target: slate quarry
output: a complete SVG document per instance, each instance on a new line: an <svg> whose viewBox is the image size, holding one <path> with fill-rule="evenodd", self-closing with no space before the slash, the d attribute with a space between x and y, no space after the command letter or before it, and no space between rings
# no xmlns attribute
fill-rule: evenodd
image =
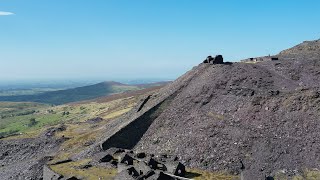
<svg viewBox="0 0 320 180"><path fill-rule="evenodd" d="M279 171L290 177L302 175L305 169L320 169L320 41L308 41L274 55L277 59L266 61L246 63L242 62L226 63L222 56L210 56L178 79L155 92L147 94L141 100L131 111L115 121L110 122L107 126L103 137L83 151L72 157L72 161L88 158L95 159L89 166L103 164L107 166L118 168L119 172L116 178L121 179L143 178L147 179L153 176L157 178L183 178L184 167L206 170L212 172L225 172L248 179L272 179ZM25 143L16 141L0 141L0 148L3 149L0 161L3 165L10 165L12 159L19 159L22 149L5 151L13 143L17 143L16 147L25 147ZM45 138L57 146L67 138L59 141L49 136L57 130L50 130L44 134ZM37 171L33 174L29 171L23 173L29 177L42 177L44 172ZM42 167L49 160L40 158L38 165ZM41 145L40 152L46 152L47 145ZM117 155L111 152L114 148L120 150ZM46 168L49 174L57 175ZM162 155L168 155L161 160ZM38 166L30 169L37 170Z"/></svg>
<svg viewBox="0 0 320 180"><path fill-rule="evenodd" d="M289 176L302 175L304 169L320 169L320 122L319 118L320 110L320 70L319 41L310 41L284 51L274 57L278 59L254 63L214 63L212 56L167 86L141 100L141 104L129 113L125 125L117 131L106 133L105 141L101 141L102 146L99 151L110 148L105 145L114 142L122 142L112 146L123 148L123 138L131 142L130 149L154 154L161 153L174 154L181 158L181 162L188 167L203 169L210 171L226 171L231 174L240 175L247 179L262 179L275 176L278 172L283 172ZM143 132L139 132L138 138L131 141L126 134L134 137L135 130L141 129L137 121L148 122L148 126L143 128Z"/></svg>

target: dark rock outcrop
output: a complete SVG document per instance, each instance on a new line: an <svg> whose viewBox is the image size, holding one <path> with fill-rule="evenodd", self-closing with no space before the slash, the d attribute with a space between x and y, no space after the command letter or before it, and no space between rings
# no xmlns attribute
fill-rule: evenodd
<svg viewBox="0 0 320 180"><path fill-rule="evenodd" d="M85 122L92 124L98 123L104 120L102 119L104 118L98 117L90 119L89 119Z"/></svg>
<svg viewBox="0 0 320 180"><path fill-rule="evenodd" d="M121 157L118 159L120 159L120 163L122 163L128 165L133 165L134 158L129 155L130 154L125 153L119 156Z"/></svg>
<svg viewBox="0 0 320 180"><path fill-rule="evenodd" d="M113 156L109 154L106 155L102 158L98 161L100 162L111 162L109 161L113 160Z"/></svg>
<svg viewBox="0 0 320 180"><path fill-rule="evenodd" d="M207 58L202 62L205 63L209 63L213 61L215 59L211 56L207 56Z"/></svg>
<svg viewBox="0 0 320 180"><path fill-rule="evenodd" d="M136 159L132 157L136 157L140 154L141 155L142 153L135 153L127 150L124 152L115 154L114 156L108 155L108 160L112 158L114 162L118 158L117 165L118 173L115 179L122 180L130 180L139 179L143 180L148 179L160 179L164 178L173 179L179 179L176 177L183 177L186 175L185 166L180 162L171 160L170 156L161 156L162 161L159 160L160 157L155 157L151 154L147 154L143 153L143 156L149 158L144 158ZM113 163L110 160L109 163Z"/></svg>
<svg viewBox="0 0 320 180"><path fill-rule="evenodd" d="M142 153L144 152L140 153L137 153L136 157L140 159L145 158L146 157L146 153Z"/></svg>
<svg viewBox="0 0 320 180"><path fill-rule="evenodd" d="M224 63L223 60L223 56L221 55L216 55L214 59L212 56L208 56L203 62L204 63L219 64L223 64Z"/></svg>
<svg viewBox="0 0 320 180"><path fill-rule="evenodd" d="M53 137L57 132L61 132L66 130L66 126L63 124L60 125L56 127L53 127L49 128L45 131L43 132L41 136L51 138L49 137Z"/></svg>
<svg viewBox="0 0 320 180"><path fill-rule="evenodd" d="M221 55L217 55L212 62L214 64L223 64L223 56Z"/></svg>

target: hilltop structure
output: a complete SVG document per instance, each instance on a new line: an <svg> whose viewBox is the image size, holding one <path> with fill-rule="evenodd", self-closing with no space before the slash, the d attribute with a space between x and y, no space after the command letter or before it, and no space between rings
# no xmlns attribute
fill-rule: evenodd
<svg viewBox="0 0 320 180"><path fill-rule="evenodd" d="M208 56L203 62L204 63L219 64L223 64L223 56L221 55L217 55L213 58L212 56Z"/></svg>
<svg viewBox="0 0 320 180"><path fill-rule="evenodd" d="M243 62L250 63L250 62L254 63L258 62L271 61L275 61L279 60L279 57L277 56L264 56L262 57L250 58L242 60L240 61Z"/></svg>

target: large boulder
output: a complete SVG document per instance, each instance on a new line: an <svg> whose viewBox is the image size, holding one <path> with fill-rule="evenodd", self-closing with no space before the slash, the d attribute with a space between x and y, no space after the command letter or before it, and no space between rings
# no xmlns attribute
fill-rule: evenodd
<svg viewBox="0 0 320 180"><path fill-rule="evenodd" d="M56 127L51 127L44 131L41 135L41 137L49 138L54 137L54 136L57 132L61 132L66 130L67 127L63 124L60 125Z"/></svg>
<svg viewBox="0 0 320 180"><path fill-rule="evenodd" d="M109 162L114 159L112 155L108 154L106 155L99 160L99 162Z"/></svg>
<svg viewBox="0 0 320 180"><path fill-rule="evenodd" d="M151 170L149 171L145 174L140 175L138 178L135 179L139 180L147 180L145 179L150 180L157 179L158 176L155 171Z"/></svg>
<svg viewBox="0 0 320 180"><path fill-rule="evenodd" d="M120 157L120 163L128 165L133 165L134 159L133 157L126 153L125 154L121 154Z"/></svg>
<svg viewBox="0 0 320 180"><path fill-rule="evenodd" d="M214 64L223 64L223 56L221 55L217 55L212 62Z"/></svg>
<svg viewBox="0 0 320 180"><path fill-rule="evenodd" d="M207 58L202 62L205 63L209 63L215 59L211 56L207 56Z"/></svg>
<svg viewBox="0 0 320 180"><path fill-rule="evenodd" d="M138 159L142 159L146 157L146 153L142 152L141 153L137 153L136 156Z"/></svg>

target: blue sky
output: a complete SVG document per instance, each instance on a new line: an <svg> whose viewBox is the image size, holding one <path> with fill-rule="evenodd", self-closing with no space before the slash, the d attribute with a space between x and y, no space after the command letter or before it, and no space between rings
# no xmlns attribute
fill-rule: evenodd
<svg viewBox="0 0 320 180"><path fill-rule="evenodd" d="M0 80L59 79L99 79L108 80L146 78L174 79L201 62L207 55L221 54L229 61L236 61L244 58L278 53L282 49L288 48L305 40L320 39L320 10L320 1L310 0L270 0L266 1L246 0L104 0L0 0Z"/></svg>

